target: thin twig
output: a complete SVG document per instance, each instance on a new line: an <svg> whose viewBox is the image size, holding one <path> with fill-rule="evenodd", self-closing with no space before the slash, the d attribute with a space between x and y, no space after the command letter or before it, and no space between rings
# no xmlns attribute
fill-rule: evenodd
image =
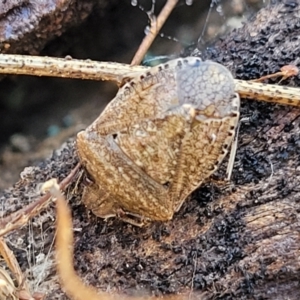
<svg viewBox="0 0 300 300"><path fill-rule="evenodd" d="M147 67L139 66L131 66L127 64L108 62L100 62L89 60L81 60L69 58L60 58L36 56L4 54L0 54L0 73L3 74L31 75L36 76L43 76L94 80L104 80L113 81L120 85L126 78L131 78L148 69Z"/></svg>
<svg viewBox="0 0 300 300"><path fill-rule="evenodd" d="M297 66L293 65L286 65L282 67L281 67L280 71L276 73L275 73L260 77L260 78L252 80L250 81L257 82L263 82L264 80L276 77L282 76L282 78L279 82L279 83L284 80L292 76L294 76L298 75L299 71L299 69Z"/></svg>
<svg viewBox="0 0 300 300"><path fill-rule="evenodd" d="M18 263L12 251L10 250L5 241L3 238L0 238L0 255L2 256L12 273L15 277L18 284L19 285L21 285L24 279L22 272ZM23 287L29 291L27 285Z"/></svg>
<svg viewBox="0 0 300 300"><path fill-rule="evenodd" d="M47 193L34 202L2 219L0 222L0 237L6 234L27 224L28 220L33 217L37 215L45 207L50 203L51 197L50 193ZM66 187L71 183L77 172L79 170L80 164L77 164L74 169L70 172L66 178L62 180L59 186L61 190L65 190Z"/></svg>
<svg viewBox="0 0 300 300"><path fill-rule="evenodd" d="M70 78L97 80L108 80L113 81L120 85L126 80L129 80L151 69L151 68L143 66L132 66L125 64L110 62L100 62L88 60L83 60L43 57L36 56L14 55L0 54L0 73L5 74L19 74L39 76L44 76ZM300 106L300 89L291 87L259 83L251 81L235 80L235 91L243 98L247 98L276 103L294 106Z"/></svg>
<svg viewBox="0 0 300 300"><path fill-rule="evenodd" d="M0 237L0 255L2 256L11 272L15 278L17 283L17 287L13 286L14 290L13 293L18 296L18 299L43 299L44 294L38 293L34 293L33 296L30 292L30 290L25 278L25 277L22 272L18 262L14 254L9 248L6 243L4 239ZM7 273L8 278L7 279L7 284L11 283L10 277ZM3 271L2 269L2 273L3 275ZM39 297L34 297L37 296Z"/></svg>
<svg viewBox="0 0 300 300"><path fill-rule="evenodd" d="M56 253L57 267L63 287L68 296L75 299L85 299L96 300L100 299L105 300L111 300L116 298L106 293L98 293L96 289L90 286L86 286L78 276L75 271L73 265L73 249L74 245L72 220L71 216L71 212L58 185L56 184L54 180L51 180L45 184L49 186L48 188L52 196L56 198L57 219L56 230Z"/></svg>
<svg viewBox="0 0 300 300"><path fill-rule="evenodd" d="M150 19L151 24L149 32L145 37L131 62L131 66L138 65L140 64L151 45L167 19L175 7L178 1L179 0L168 0L167 2L161 11L157 18L155 18L151 16Z"/></svg>

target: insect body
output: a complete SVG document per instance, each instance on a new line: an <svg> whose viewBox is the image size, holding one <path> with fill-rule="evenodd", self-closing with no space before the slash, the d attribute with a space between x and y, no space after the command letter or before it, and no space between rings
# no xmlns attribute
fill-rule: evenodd
<svg viewBox="0 0 300 300"><path fill-rule="evenodd" d="M210 61L202 62L199 58L190 57L183 59L178 59L156 66L132 79L121 88L116 96L97 119L85 130L77 135L77 146L80 159L92 179L93 183L85 188L83 201L96 215L105 218L122 214L153 220L170 220L190 193L200 186L202 182L216 170L227 153L234 136L239 117L240 98L235 92L235 85L232 75L225 67Z"/></svg>

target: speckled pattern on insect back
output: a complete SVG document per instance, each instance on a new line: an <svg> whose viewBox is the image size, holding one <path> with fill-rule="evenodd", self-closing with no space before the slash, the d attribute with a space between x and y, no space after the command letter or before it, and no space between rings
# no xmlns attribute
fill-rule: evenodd
<svg viewBox="0 0 300 300"><path fill-rule="evenodd" d="M239 115L240 98L234 93L235 87L232 75L225 67L210 61L204 62L197 58L190 57L185 59L177 59L155 67L131 80L120 89L116 96L94 123L78 134L77 145L79 156L93 183L86 187L83 197L84 203L97 215L105 218L125 213L131 216L153 220L170 220L189 194L216 170L227 153L233 138Z"/></svg>

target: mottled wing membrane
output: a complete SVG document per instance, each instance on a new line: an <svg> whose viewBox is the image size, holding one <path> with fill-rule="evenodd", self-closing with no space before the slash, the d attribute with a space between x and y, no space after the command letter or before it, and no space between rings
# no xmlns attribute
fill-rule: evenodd
<svg viewBox="0 0 300 300"><path fill-rule="evenodd" d="M184 138L181 145L180 154L175 175L170 190L171 198L174 204L174 211L178 211L186 197L197 188L200 186L202 182L214 172L215 172L226 155L234 137L235 131L239 117L239 110L233 110L230 116L219 119L208 119L205 121L195 121L191 132L188 133ZM236 107L239 108L239 96L235 100Z"/></svg>
<svg viewBox="0 0 300 300"><path fill-rule="evenodd" d="M194 106L198 113L203 112L203 115L207 117L207 113L213 105L213 110L211 110L209 117L218 117L216 118L227 116L231 113L231 99L235 92L235 87L234 80L231 73L222 65L209 61L202 62L197 60L190 62L183 67L177 70L177 92L180 104L188 103Z"/></svg>
<svg viewBox="0 0 300 300"><path fill-rule="evenodd" d="M177 80L178 95L180 103L191 103L196 109L196 117L192 125L191 131L183 138L176 170L170 189L171 198L174 204L174 210L178 210L188 195L198 187L207 178L216 170L226 155L234 137L235 130L239 119L240 99L238 95L234 93L235 86L233 77L229 71L224 67L214 62L207 61L199 63L201 67L197 66L197 61L193 68L188 68L178 71Z"/></svg>

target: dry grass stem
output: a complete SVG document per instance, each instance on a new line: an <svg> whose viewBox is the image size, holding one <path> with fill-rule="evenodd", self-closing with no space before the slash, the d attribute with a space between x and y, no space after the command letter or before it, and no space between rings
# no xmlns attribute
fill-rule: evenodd
<svg viewBox="0 0 300 300"><path fill-rule="evenodd" d="M44 294L39 293L35 293L31 295L29 287L27 284L26 279L22 272L18 262L13 252L9 248L3 238L0 238L0 255L1 255L15 278L17 283L17 287L16 288L9 274L4 270L0 268L0 300L9 299L13 298L17 300L39 300L44 299Z"/></svg>
<svg viewBox="0 0 300 300"><path fill-rule="evenodd" d="M22 55L4 54L0 54L0 73L3 74L30 75L68 78L94 80L107 80L116 82L117 84L121 84L125 78L131 78L138 73L144 71L148 68L141 66L131 66L126 64L107 62L100 62L88 60L82 60L72 59L71 57L61 58Z"/></svg>
<svg viewBox="0 0 300 300"><path fill-rule="evenodd" d="M34 202L14 213L0 220L0 237L27 224L28 220L33 217L40 213L51 201L51 197L50 193L47 193ZM60 189L63 190L70 184L76 175L79 169L80 165L78 164L60 184Z"/></svg>
<svg viewBox="0 0 300 300"><path fill-rule="evenodd" d="M178 0L168 0L163 8L157 18L154 16L150 16L150 20L151 24L150 29L148 33L145 37L131 62L131 66L138 65L141 63L145 55L155 39L157 35L160 31L162 27L173 10L178 2Z"/></svg>
<svg viewBox="0 0 300 300"><path fill-rule="evenodd" d="M68 58L56 58L33 56L0 54L0 73L5 74L15 74L57 77L96 80L108 80L116 82L119 85L152 68L142 66L132 66L125 64L110 62L100 62L88 60L79 60ZM265 84L257 82L240 80L235 79L235 90L241 97L270 102L294 106L300 106L300 89L284 86ZM281 71L279 75L283 76L287 76L286 71ZM288 74L288 76L293 76L294 72ZM0 236L2 235L0 228Z"/></svg>

